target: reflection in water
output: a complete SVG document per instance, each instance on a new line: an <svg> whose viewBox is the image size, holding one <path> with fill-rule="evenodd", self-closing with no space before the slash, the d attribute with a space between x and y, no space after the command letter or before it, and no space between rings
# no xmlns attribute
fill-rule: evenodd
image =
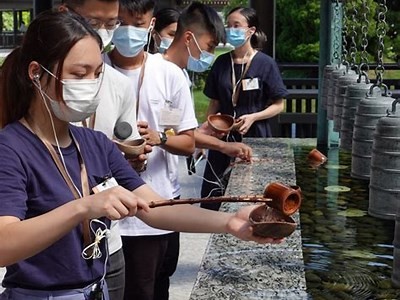
<svg viewBox="0 0 400 300"><path fill-rule="evenodd" d="M305 158L312 148L295 148L296 170L297 184L302 187L303 197L303 202L300 212L303 249L307 283L307 291L311 299L400 299L400 289L393 288L391 284L391 278L393 258L393 249L394 221L385 220L372 217L368 215L368 181L355 179L350 176L351 152L338 152L338 148L329 151L327 164L317 169L310 167ZM325 189L329 186L348 187L343 190Z"/></svg>

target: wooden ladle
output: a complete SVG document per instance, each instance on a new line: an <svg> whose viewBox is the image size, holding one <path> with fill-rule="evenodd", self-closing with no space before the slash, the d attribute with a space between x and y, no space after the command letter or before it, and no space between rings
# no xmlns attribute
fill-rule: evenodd
<svg viewBox="0 0 400 300"><path fill-rule="evenodd" d="M265 187L263 195L226 196L203 198L196 198L153 201L148 205L152 208L164 206L183 204L233 202L258 203L263 203L265 204L256 208L249 214L249 222L253 225L254 234L259 236L277 238L282 238L291 234L296 229L297 223L289 216L299 209L302 200L301 193L301 189L297 186L290 186L277 182L273 182Z"/></svg>

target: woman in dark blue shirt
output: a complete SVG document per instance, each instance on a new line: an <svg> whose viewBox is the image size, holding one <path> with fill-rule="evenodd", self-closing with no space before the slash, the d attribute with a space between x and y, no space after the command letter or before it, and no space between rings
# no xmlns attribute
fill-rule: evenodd
<svg viewBox="0 0 400 300"><path fill-rule="evenodd" d="M207 115L219 113L231 115L238 119L244 120L238 131L227 136L228 141L241 141L242 137L272 137L268 119L280 113L283 109L283 98L288 94L283 82L278 67L272 58L258 50L265 41L265 36L259 29L258 19L254 9L238 7L229 12L227 19L227 26L226 30L227 40L236 49L218 57L214 63L206 82L204 93L210 100ZM223 195L230 174L226 171L231 161L229 157L217 151L209 150L208 163L205 170L201 193L201 197L218 196ZM220 204L202 204L202 207L218 210Z"/></svg>
<svg viewBox="0 0 400 300"><path fill-rule="evenodd" d="M73 126L70 122L78 122L86 119L94 113L99 103L98 91L102 83L103 62L101 56L102 40L84 19L72 13L50 11L40 15L30 24L21 46L17 48L6 58L0 73L0 265L8 269L2 284L6 289L0 296L0 300L54 299L70 300L109 299L104 279L108 256L107 239L110 220L118 220L135 215L153 227L175 231L229 233L245 240L253 240L260 243L275 242L269 238L254 237L247 217L254 206L248 206L236 214L212 212L190 205L149 209L149 201L162 200L134 171L118 149L105 135L87 128Z"/></svg>

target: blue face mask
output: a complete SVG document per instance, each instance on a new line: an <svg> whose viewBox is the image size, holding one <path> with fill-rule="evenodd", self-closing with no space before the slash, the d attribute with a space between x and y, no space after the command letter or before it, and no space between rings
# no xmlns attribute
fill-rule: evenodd
<svg viewBox="0 0 400 300"><path fill-rule="evenodd" d="M211 65L214 60L215 56L215 55L208 52L204 50L201 50L194 35L192 33L192 35L197 46L201 53L199 59L194 58L191 54L189 47L187 47L189 54L187 66L187 69L191 71L198 72L203 72L207 70Z"/></svg>
<svg viewBox="0 0 400 300"><path fill-rule="evenodd" d="M173 40L172 38L162 37L161 40L159 47L159 52L161 53L165 53L165 52L170 46Z"/></svg>
<svg viewBox="0 0 400 300"><path fill-rule="evenodd" d="M247 30L243 28L235 28L231 27L225 29L226 33L226 38L228 43L232 45L233 47L237 48L243 45L247 40L246 34Z"/></svg>
<svg viewBox="0 0 400 300"><path fill-rule="evenodd" d="M112 40L116 48L121 55L125 57L136 57L148 42L148 38L149 30L145 28L140 28L128 25L126 26L121 26L115 30L113 36Z"/></svg>

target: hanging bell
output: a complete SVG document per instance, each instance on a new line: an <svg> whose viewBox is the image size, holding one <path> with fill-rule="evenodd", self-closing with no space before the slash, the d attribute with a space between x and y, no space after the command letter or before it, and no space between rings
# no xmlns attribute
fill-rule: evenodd
<svg viewBox="0 0 400 300"><path fill-rule="evenodd" d="M337 67L337 65L325 65L323 72L322 89L321 97L322 101L322 106L324 110L327 110L328 93L329 87L329 83L331 79L332 75L332 73Z"/></svg>
<svg viewBox="0 0 400 300"><path fill-rule="evenodd" d="M356 109L360 101L365 98L370 89L372 85L369 80L366 74L359 74L359 78L356 83L352 84L347 87L346 94L344 99L341 119L340 136L340 148L342 149L352 151L352 145L353 131ZM365 81L361 82L362 76L365 76Z"/></svg>
<svg viewBox="0 0 400 300"><path fill-rule="evenodd" d="M352 70L348 70L345 75L339 77L335 83L334 94L334 98L333 119L334 125L333 130L340 133L341 124L341 120L343 104L346 93L347 87L351 84L356 83L359 76Z"/></svg>
<svg viewBox="0 0 400 300"><path fill-rule="evenodd" d="M352 146L352 153L351 176L356 178L369 180L370 174L370 166L372 150L373 136L376 125L379 119L387 115L387 110L395 99L389 96L386 85L383 94L381 88L377 86L372 86L366 98L362 99L357 107L354 122Z"/></svg>
<svg viewBox="0 0 400 300"><path fill-rule="evenodd" d="M379 119L374 133L371 162L371 173L369 189L369 207L368 211L370 215L380 218L395 220L397 208L400 201L400 111L396 111L396 105L400 103L400 99L392 102L392 108L385 117Z"/></svg>
<svg viewBox="0 0 400 300"><path fill-rule="evenodd" d="M327 119L329 120L333 120L333 112L335 96L334 91L335 84L339 77L345 75L346 73L346 66L342 65L338 66L336 66L336 70L332 71L330 80L328 84L327 99Z"/></svg>

